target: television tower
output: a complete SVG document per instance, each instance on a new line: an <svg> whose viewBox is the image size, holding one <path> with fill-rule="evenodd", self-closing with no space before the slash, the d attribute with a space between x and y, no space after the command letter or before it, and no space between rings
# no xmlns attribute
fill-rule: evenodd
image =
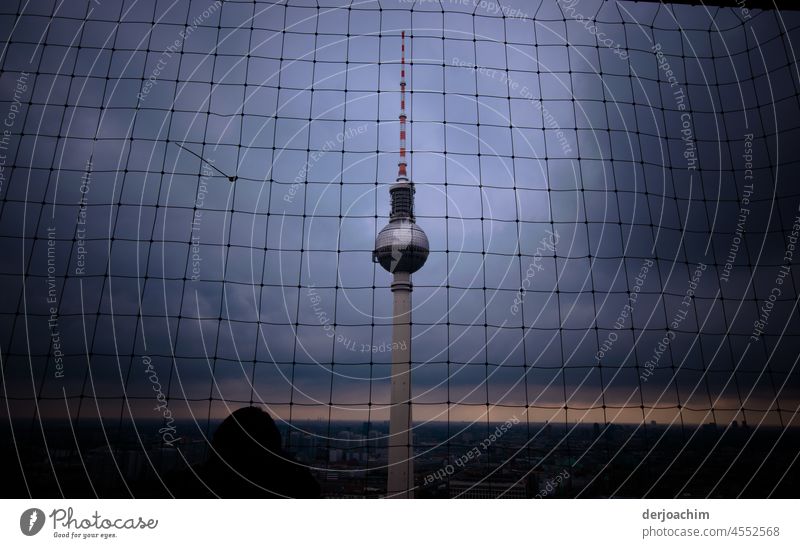
<svg viewBox="0 0 800 548"><path fill-rule="evenodd" d="M405 31L401 35L401 68L400 91L400 144L397 180L389 189L391 205L389 222L377 235L372 259L393 275L391 290L393 294L393 316L390 421L388 464L387 497L400 498L413 498L414 478L413 470L411 390L411 275L423 266L429 254L429 244L426 234L415 222L413 207L414 203L414 187L407 174L406 148L405 75Z"/></svg>

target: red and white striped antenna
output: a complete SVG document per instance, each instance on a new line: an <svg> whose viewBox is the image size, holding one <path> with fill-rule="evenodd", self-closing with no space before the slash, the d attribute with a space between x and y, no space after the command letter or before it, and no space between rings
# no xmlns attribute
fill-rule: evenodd
<svg viewBox="0 0 800 548"><path fill-rule="evenodd" d="M405 75L405 31L401 32L401 68L400 91L400 112L399 116L400 128L400 151L398 167L398 180L407 180L406 143L406 126L405 95L406 84Z"/></svg>

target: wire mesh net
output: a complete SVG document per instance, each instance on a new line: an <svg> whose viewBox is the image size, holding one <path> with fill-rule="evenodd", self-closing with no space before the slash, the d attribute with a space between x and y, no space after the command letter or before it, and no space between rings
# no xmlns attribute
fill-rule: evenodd
<svg viewBox="0 0 800 548"><path fill-rule="evenodd" d="M798 69L791 39L798 37L799 12L607 1L265 2L182 0L4 2L0 7L2 31L0 190L2 414L13 492L28 495L166 495L174 476L206 458L209 440L222 419L241 406L261 406L274 418L282 434L282 451L311 470L326 496L380 496L385 493L392 340L390 276L370 260L376 233L387 221L398 156L400 32L407 31L409 175L416 187L415 216L431 242L429 261L413 278L413 414L417 496L784 496L797 476L798 320L794 248L800 228L797 191Z"/></svg>

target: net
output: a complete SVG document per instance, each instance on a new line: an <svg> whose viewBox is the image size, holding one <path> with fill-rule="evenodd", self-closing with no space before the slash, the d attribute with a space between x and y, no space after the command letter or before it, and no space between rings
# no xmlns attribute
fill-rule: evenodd
<svg viewBox="0 0 800 548"><path fill-rule="evenodd" d="M602 1L483 2L330 2L158 1L10 2L3 2L0 204L2 396L10 469L19 471L18 492L24 495L166 495L171 474L206 458L207 442L222 419L241 406L262 405L278 423L286 452L311 470L327 496L379 496L385 491L392 324L390 276L370 260L376 232L388 221L388 190L397 170L400 32L407 31L408 170L416 188L415 217L431 242L426 267L413 275L413 414L418 496L785 496L797 474L798 320L794 248L800 228L794 139L798 134L798 70L791 39L798 37L798 12Z"/></svg>

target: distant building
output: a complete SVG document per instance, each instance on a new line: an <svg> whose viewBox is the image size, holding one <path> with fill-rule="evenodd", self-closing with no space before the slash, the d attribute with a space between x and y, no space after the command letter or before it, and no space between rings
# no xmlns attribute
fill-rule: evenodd
<svg viewBox="0 0 800 548"><path fill-rule="evenodd" d="M484 499L504 498L511 499L520 499L529 498L526 486L523 482L512 483L510 482L498 482L484 481L479 483L468 481L454 480L449 482L449 496L453 498Z"/></svg>

